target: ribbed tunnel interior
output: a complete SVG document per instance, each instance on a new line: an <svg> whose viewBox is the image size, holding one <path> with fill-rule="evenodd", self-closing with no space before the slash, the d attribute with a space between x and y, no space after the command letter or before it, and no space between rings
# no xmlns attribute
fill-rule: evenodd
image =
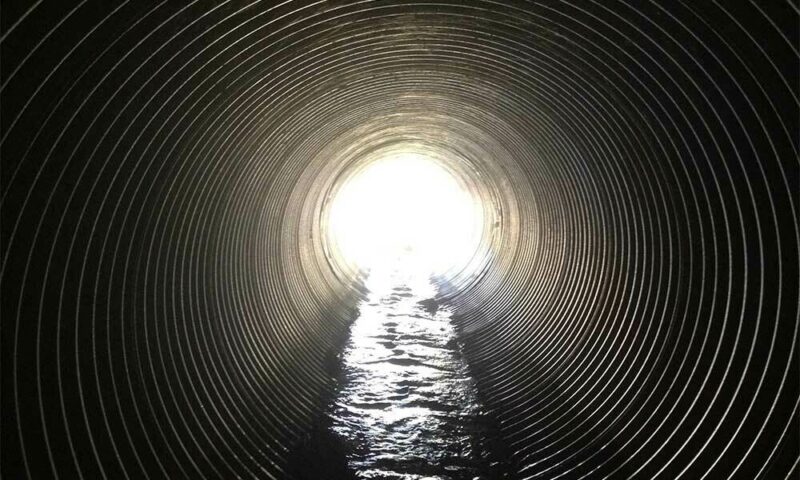
<svg viewBox="0 0 800 480"><path fill-rule="evenodd" d="M434 157L482 201L487 220L473 268L440 279L442 300L455 309L456 329L484 406L495 420L501 451L496 470L515 478L778 479L798 474L798 7L795 2L559 1L219 1L209 2L4 2L2 8L2 335L3 477L9 478L284 478L291 475L290 452L308 436L335 384L336 362L360 297L358 277L328 246L324 216L330 197L349 173L393 150L420 152Z"/></svg>

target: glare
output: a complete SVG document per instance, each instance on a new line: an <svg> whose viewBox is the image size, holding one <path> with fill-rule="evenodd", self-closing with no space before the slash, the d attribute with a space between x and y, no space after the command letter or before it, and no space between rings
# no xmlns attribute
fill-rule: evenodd
<svg viewBox="0 0 800 480"><path fill-rule="evenodd" d="M376 161L353 175L336 193L330 206L328 223L331 239L338 253L345 261L359 269L374 270L402 269L442 275L449 270L465 268L479 247L483 224L483 210L470 192L463 188L455 177L439 163L423 155L407 153L393 155Z"/></svg>

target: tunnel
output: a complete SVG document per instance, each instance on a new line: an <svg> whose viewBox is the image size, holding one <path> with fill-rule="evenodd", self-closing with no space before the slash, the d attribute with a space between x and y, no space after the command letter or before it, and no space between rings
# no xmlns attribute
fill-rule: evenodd
<svg viewBox="0 0 800 480"><path fill-rule="evenodd" d="M390 155L422 155L448 173L480 207L481 216L467 260L438 274L435 302L452 310L452 325L492 434L490 478L795 479L800 458L798 312L798 121L800 9L795 1L543 0L77 1L3 1L1 18L2 172L2 477L10 479L340 478L326 463L337 449L313 443L326 406L337 390L337 368L365 290L362 273L331 240L330 213L334 197L360 172ZM452 213L436 203L429 209L442 220ZM297 463L319 469L310 478Z"/></svg>

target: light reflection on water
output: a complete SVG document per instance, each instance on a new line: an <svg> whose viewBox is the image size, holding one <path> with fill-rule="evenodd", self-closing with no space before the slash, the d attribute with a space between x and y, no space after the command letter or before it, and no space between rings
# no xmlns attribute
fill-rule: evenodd
<svg viewBox="0 0 800 480"><path fill-rule="evenodd" d="M430 300L436 293L434 285L426 278L396 271L371 275L367 285L371 293L360 307L360 315L352 325L351 336L342 357L343 383L333 405L331 429L349 445L348 464L359 478L402 479L442 479L483 478L487 463L480 439L483 435L475 386L459 353L449 311L438 307Z"/></svg>

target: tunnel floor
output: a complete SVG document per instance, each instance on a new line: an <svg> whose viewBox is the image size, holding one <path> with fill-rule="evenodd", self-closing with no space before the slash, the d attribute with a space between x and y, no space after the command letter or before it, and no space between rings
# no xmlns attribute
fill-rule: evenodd
<svg viewBox="0 0 800 480"><path fill-rule="evenodd" d="M454 479L498 478L500 464L494 461L491 420L482 408L474 382L461 355L450 310L435 303L436 288L432 281L396 270L371 276L367 282L369 294L359 307L359 315L352 324L349 340L340 356L340 382L338 390L328 406L324 420L305 447L304 455L297 456L295 468L309 478L323 470L337 477L373 479ZM328 461L321 461L322 450Z"/></svg>

